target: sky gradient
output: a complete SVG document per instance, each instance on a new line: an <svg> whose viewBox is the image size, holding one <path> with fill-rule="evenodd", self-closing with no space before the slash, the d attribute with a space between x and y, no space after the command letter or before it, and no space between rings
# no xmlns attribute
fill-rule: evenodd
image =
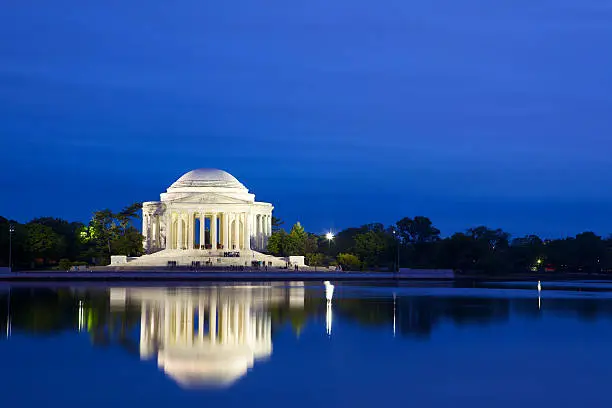
<svg viewBox="0 0 612 408"><path fill-rule="evenodd" d="M6 0L0 18L0 102L0 215L22 221L47 214L86 222L93 210L104 208L118 209L132 202L155 200L178 176L194 168L215 167L231 172L262 200L275 204L275 214L290 223L300 220L309 231L318 232L377 221L389 224L404 216L428 215L444 234L481 224L502 228L516 235L534 233L552 237L592 230L605 236L612 232L612 0L431 0L425 1L305 0L144 1Z"/></svg>

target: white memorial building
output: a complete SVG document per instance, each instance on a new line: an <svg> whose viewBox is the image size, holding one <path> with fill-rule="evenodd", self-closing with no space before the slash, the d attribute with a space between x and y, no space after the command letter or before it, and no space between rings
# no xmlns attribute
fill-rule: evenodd
<svg viewBox="0 0 612 408"><path fill-rule="evenodd" d="M255 201L255 196L238 180L226 171L215 169L202 168L188 172L180 177L161 194L159 201L144 202L142 212L145 255L136 259L123 256L112 256L111 265L150 266L167 266L168 262L174 263L178 266L190 266L196 263L204 265L249 265L256 260L271 266L285 266L288 260L263 254L266 248L268 238L272 232L272 216L273 204ZM303 266L303 257L290 260Z"/></svg>

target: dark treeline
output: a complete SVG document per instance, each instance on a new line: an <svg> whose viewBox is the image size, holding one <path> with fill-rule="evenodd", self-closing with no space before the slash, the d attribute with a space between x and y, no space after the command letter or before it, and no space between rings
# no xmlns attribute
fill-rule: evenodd
<svg viewBox="0 0 612 408"><path fill-rule="evenodd" d="M268 242L268 252L277 256L304 255L308 264L315 267L340 265L345 270L396 270L398 265L403 268L443 268L469 273L502 274L528 272L568 272L599 273L612 271L612 238L599 236L592 232L585 232L572 237L556 239L543 239L534 235L513 238L504 230L480 226L444 238L428 217L419 216L412 218L405 217L391 226L375 223L344 229L331 238L307 232L298 222L287 232L282 226L282 221L273 217L273 233ZM12 235L12 254L14 269L21 269L57 267L63 270L74 264L107 265L111 255L139 256L143 253L142 236L135 225L140 217L141 204L135 203L116 213L109 210L96 211L88 224L48 217L38 218L23 224L0 217L0 265L9 265L9 225L15 226Z"/></svg>
<svg viewBox="0 0 612 408"><path fill-rule="evenodd" d="M419 216L412 218L403 218L391 226L375 223L340 231L330 240L323 235L308 234L298 222L288 233L283 230L278 220L274 220L275 230L269 241L268 251L276 255L305 255L311 265L329 265L340 264L346 270L395 270L398 264L403 268L440 268L472 273L501 274L527 272L574 272L591 273L612 272L612 237L603 238L592 232L584 232L573 237L557 239L543 239L535 235L514 237L502 230L480 226L442 238L439 231L428 217Z"/></svg>
<svg viewBox="0 0 612 408"><path fill-rule="evenodd" d="M10 251L12 255L12 262L14 270L51 267L67 269L72 265L107 265L112 254L123 254L135 256L142 254L142 236L133 223L139 218L140 203L135 203L116 213L108 209L95 212L88 224L67 221L59 218L47 217L37 218L23 224L0 216L0 266L8 266ZM10 235L12 235L12 252L10 248Z"/></svg>

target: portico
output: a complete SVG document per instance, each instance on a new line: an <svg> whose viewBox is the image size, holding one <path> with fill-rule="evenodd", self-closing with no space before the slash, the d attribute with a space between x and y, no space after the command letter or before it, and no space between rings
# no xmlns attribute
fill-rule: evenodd
<svg viewBox="0 0 612 408"><path fill-rule="evenodd" d="M267 237L271 234L271 215L253 213L249 208L243 207L221 209L217 208L201 208L196 210L185 208L169 206L166 216L167 233L168 239L166 249L198 249L215 250L264 249ZM148 229L152 231L152 235L146 237L145 247L154 250L159 239L158 234L160 220L152 217Z"/></svg>

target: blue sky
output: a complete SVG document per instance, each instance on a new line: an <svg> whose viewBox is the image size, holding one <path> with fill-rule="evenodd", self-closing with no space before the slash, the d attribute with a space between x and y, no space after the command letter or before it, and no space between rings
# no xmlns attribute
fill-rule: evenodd
<svg viewBox="0 0 612 408"><path fill-rule="evenodd" d="M45 214L86 221L93 210L108 207L117 209L134 201L155 200L173 180L194 167L218 167L233 173L262 200L275 203L275 214L290 223L299 220L313 233L376 221L391 223L404 216L429 215L445 234L479 224L500 227L514 234L536 233L555 237L590 229L606 236L612 228L612 1L606 0L434 0L422 1L308 0L143 1L5 0L0 17L0 107L0 184L2 188L0 215L24 221Z"/></svg>

